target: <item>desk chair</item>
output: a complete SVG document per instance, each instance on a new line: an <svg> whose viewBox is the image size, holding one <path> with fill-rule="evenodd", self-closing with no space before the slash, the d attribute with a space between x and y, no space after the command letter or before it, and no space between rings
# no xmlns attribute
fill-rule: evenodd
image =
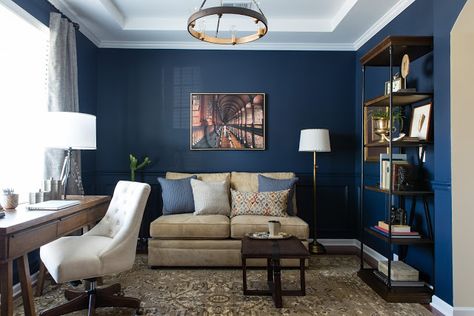
<svg viewBox="0 0 474 316"><path fill-rule="evenodd" d="M107 275L118 273L131 269L135 260L137 240L143 214L150 191L150 185L142 183L125 181L119 181L115 188L113 196L108 209L104 217L93 229L81 236L70 236L60 238L40 248L40 257L46 268L57 283L63 283L78 280L85 280L89 286L86 291L78 291L66 290L65 295L67 303L39 313L43 316L61 315L88 308L88 315L95 315L95 307L124 307L133 308L138 311L140 306L140 299L119 296L121 289L120 284L115 284L105 288L97 288L97 278Z"/></svg>

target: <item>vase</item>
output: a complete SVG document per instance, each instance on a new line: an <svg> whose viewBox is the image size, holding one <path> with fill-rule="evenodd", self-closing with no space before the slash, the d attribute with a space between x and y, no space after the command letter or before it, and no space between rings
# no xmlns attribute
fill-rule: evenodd
<svg viewBox="0 0 474 316"><path fill-rule="evenodd" d="M19 196L18 194L7 194L9 195L4 194L1 196L1 200L0 203L3 208L8 210L9 209L14 209L18 206Z"/></svg>

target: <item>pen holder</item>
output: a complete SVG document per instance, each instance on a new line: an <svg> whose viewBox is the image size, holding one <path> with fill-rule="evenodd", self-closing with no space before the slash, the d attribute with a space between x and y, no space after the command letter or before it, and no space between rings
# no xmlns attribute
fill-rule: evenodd
<svg viewBox="0 0 474 316"><path fill-rule="evenodd" d="M2 194L0 203L4 209L8 210L9 209L15 209L18 205L19 195L17 194Z"/></svg>

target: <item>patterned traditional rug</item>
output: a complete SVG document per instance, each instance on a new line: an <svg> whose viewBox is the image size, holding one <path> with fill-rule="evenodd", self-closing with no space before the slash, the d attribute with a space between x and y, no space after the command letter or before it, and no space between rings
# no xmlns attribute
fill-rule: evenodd
<svg viewBox="0 0 474 316"><path fill-rule="evenodd" d="M121 283L126 296L141 298L143 315L164 315L177 316L200 315L223 315L227 316L244 315L260 316L275 315L432 315L429 311L419 304L401 304L387 303L383 300L357 277L359 262L357 256L345 255L312 256L309 268L306 273L306 297L283 297L284 308L276 309L270 296L243 296L242 291L242 274L240 269L148 269L145 255L139 255L134 268L130 271L104 279L104 284ZM42 297L34 299L38 311L64 303L63 291L66 285L61 286L47 285ZM283 287L296 289L299 284L299 272L295 270L282 271ZM250 288L265 287L266 270L254 270L248 274ZM130 309L106 309L97 309L97 315L135 315ZM16 302L15 315L23 315L23 307L19 298ZM70 315L86 315L85 312Z"/></svg>

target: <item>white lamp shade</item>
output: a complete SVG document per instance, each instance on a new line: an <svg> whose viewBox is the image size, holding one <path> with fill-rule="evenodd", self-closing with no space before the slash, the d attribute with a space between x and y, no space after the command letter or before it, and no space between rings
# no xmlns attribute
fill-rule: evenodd
<svg viewBox="0 0 474 316"><path fill-rule="evenodd" d="M74 112L48 112L45 116L43 130L45 130L45 135L43 135L45 147L66 149L70 148L78 150L96 150L96 117L93 115Z"/></svg>
<svg viewBox="0 0 474 316"><path fill-rule="evenodd" d="M299 151L304 152L330 152L331 150L329 132L327 129L305 129L301 130L299 146Z"/></svg>

